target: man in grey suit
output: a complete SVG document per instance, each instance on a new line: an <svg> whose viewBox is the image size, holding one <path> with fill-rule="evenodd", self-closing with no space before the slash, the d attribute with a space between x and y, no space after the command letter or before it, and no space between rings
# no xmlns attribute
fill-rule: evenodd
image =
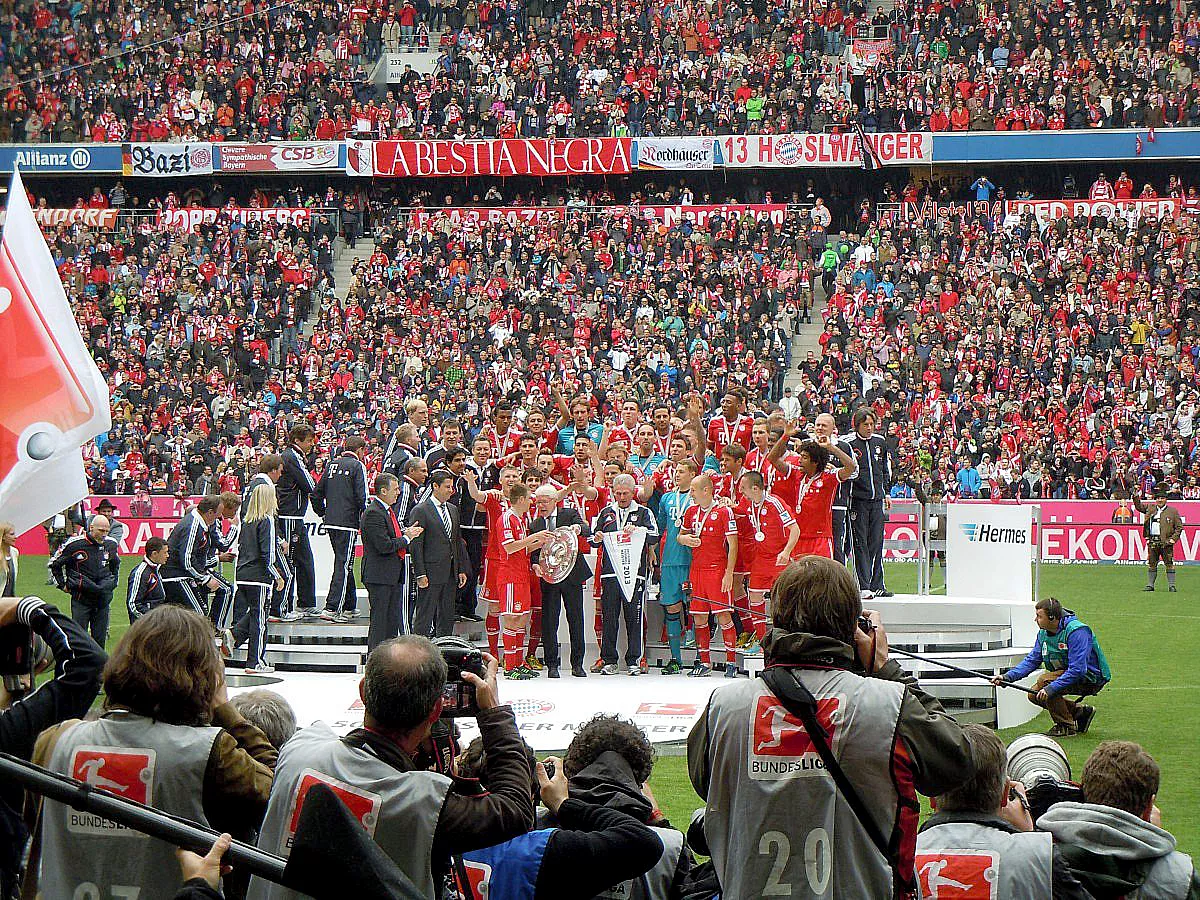
<svg viewBox="0 0 1200 900"><path fill-rule="evenodd" d="M411 624L411 633L427 637L432 630L438 637L452 634L455 621L455 601L458 591L467 581L467 565L462 548L461 527L458 508L448 501L455 495L455 475L442 468L429 477L429 497L414 507L409 516L409 523L423 527L423 534L411 543L412 567L417 587L417 601Z"/></svg>
<svg viewBox="0 0 1200 900"><path fill-rule="evenodd" d="M560 654L558 635L561 608L565 606L571 647L570 656L572 674L577 677L586 677L584 666L585 649L583 615L583 585L594 575L583 554L579 554L571 571L561 582L554 584L545 581L540 563L540 550L534 550L530 557L534 573L540 578L542 605L542 633L548 677L559 678ZM530 522L529 534L566 527L575 530L578 537L585 539L590 535L590 526L581 519L577 510L570 506L559 507L557 493L553 487L544 485L536 491L537 516Z"/></svg>

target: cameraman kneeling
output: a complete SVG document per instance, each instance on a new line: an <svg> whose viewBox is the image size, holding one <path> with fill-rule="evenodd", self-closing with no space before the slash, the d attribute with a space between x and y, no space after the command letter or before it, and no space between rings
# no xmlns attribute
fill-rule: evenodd
<svg viewBox="0 0 1200 900"><path fill-rule="evenodd" d="M1169 900L1193 900L1200 897L1200 877L1190 857L1176 850L1176 838L1160 827L1161 818L1155 802L1160 783L1160 770L1154 759L1137 743L1121 741L1102 742L1086 761L1081 782L1085 803L1057 802L1038 820L1038 826L1050 832L1060 844L1079 877L1098 900L1128 896Z"/></svg>
<svg viewBox="0 0 1200 900"><path fill-rule="evenodd" d="M25 759L30 759L38 733L60 722L84 715L99 692L101 671L106 660L104 652L71 618L35 597L0 599L0 631L9 627L26 626L44 642L54 660L56 677L30 694L32 678L25 676L5 677L0 699L0 751ZM0 898L7 900L14 894L21 860L28 836L20 815L23 799L22 787L10 783L0 790L0 873Z"/></svg>
<svg viewBox="0 0 1200 900"><path fill-rule="evenodd" d="M383 642L369 654L359 692L365 708L363 727L340 739L326 723L318 722L296 733L280 752L273 788L259 840L260 850L287 856L291 848L290 824L296 820L305 790L315 781L324 782L372 821L374 840L427 897L439 897L452 855L501 843L532 828L534 811L530 769L511 707L498 705L496 684L497 661L488 654L486 679L465 671L462 676L475 687L479 713L477 720L487 757L485 768L489 793L469 796L454 792L450 776L418 768L416 761L442 712L448 667L438 647L423 636L407 635ZM250 900L292 900L301 894L254 878L250 888Z"/></svg>
<svg viewBox="0 0 1200 900"><path fill-rule="evenodd" d="M962 785L932 799L935 814L923 825L917 838L915 866L920 898L936 898L947 894L941 888L992 890L993 895L1011 900L1086 900L1091 896L1077 880L1048 833L1034 831L1022 785L1007 778L1005 745L992 729L972 723L962 729L971 746L976 770L974 776Z"/></svg>

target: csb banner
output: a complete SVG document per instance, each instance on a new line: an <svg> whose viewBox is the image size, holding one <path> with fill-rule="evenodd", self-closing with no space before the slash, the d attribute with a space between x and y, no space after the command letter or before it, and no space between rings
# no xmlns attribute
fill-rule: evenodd
<svg viewBox="0 0 1200 900"><path fill-rule="evenodd" d="M411 212L408 220L410 228L423 229L432 228L444 222L456 227L464 225L480 226L486 224L506 223L512 225L554 224L564 221L566 216L566 206L549 207L470 207L427 209L418 209Z"/></svg>
<svg viewBox="0 0 1200 900"><path fill-rule="evenodd" d="M639 138L634 142L636 167L641 170L710 170L714 168L716 157L716 151L714 138Z"/></svg>
<svg viewBox="0 0 1200 900"><path fill-rule="evenodd" d="M190 207L158 211L157 227L191 233L205 226L221 221L243 224L260 223L306 226L312 221L314 211L307 208L259 208L231 207L209 208Z"/></svg>
<svg viewBox="0 0 1200 900"><path fill-rule="evenodd" d="M297 142L262 144L240 143L223 143L215 145L217 168L225 173L331 171L339 168L339 142Z"/></svg>
<svg viewBox="0 0 1200 900"><path fill-rule="evenodd" d="M1008 600L1032 597L1032 565L1034 542L1032 507L1023 505L975 504L953 503L947 507L946 540L946 582L948 595Z"/></svg>
<svg viewBox="0 0 1200 900"><path fill-rule="evenodd" d="M122 158L122 171L125 176L170 177L208 175L214 173L214 144L206 142L200 143L131 143L123 145Z"/></svg>
<svg viewBox="0 0 1200 900"><path fill-rule="evenodd" d="M347 140L346 173L353 176L410 177L450 176L585 175L629 174L632 167L631 138L579 138L575 139L508 139L477 141L432 140L371 141Z"/></svg>
<svg viewBox="0 0 1200 900"><path fill-rule="evenodd" d="M716 138L724 167L743 168L802 168L822 166L853 167L863 165L858 135L825 133L796 133L775 135L727 135ZM928 132L908 132L904 133L868 134L867 139L881 165L910 165L928 163L933 161L933 134Z"/></svg>

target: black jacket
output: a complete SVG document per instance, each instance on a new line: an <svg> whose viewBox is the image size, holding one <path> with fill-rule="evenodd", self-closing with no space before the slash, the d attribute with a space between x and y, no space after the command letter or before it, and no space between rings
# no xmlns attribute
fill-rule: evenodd
<svg viewBox="0 0 1200 900"><path fill-rule="evenodd" d="M51 573L59 588L71 594L72 598L83 598L104 602L111 600L112 593L117 583L120 563L118 545L108 538L97 544L85 531L63 543L49 563Z"/></svg>
<svg viewBox="0 0 1200 900"><path fill-rule="evenodd" d="M408 547L409 541L393 528L388 508L379 499L372 497L361 517L360 524L363 546L361 573L363 583L392 585L399 584L403 571L403 562L400 552Z"/></svg>
<svg viewBox="0 0 1200 900"><path fill-rule="evenodd" d="M278 516L302 518L308 510L310 496L316 490L317 484L310 471L308 461L296 447L288 446L282 453L284 463L282 476L276 486L279 509Z"/></svg>
<svg viewBox="0 0 1200 900"><path fill-rule="evenodd" d="M29 597L21 600L17 608L16 621L27 626L46 642L55 659L55 678L0 713L0 751L28 760L31 756L36 738L44 730L63 721L84 716L100 690L100 675L107 658L102 649L69 617L37 598ZM24 792L16 784L0 783L0 897L10 897L27 837L20 815Z"/></svg>
<svg viewBox="0 0 1200 900"><path fill-rule="evenodd" d="M629 816L637 822L657 828L671 829L671 825L664 817L652 821L655 813L653 805L643 793L627 760L615 751L604 751L591 764L570 778L569 794L571 799ZM624 859L625 854L632 856L627 860L631 865L635 860L640 867L645 861L640 854L644 851L636 839L641 837L628 830L623 836L623 846L605 851L607 860ZM585 897L593 895L581 889L567 890L565 886L573 884L574 871L567 865L549 873L557 883L559 897ZM679 897L685 879L693 864L693 857L685 844L672 881L671 898ZM654 866L663 852L663 843L656 839L654 853L640 871L632 875L614 871L612 875L623 874L623 878L610 880L607 885L596 888L593 893L598 893L606 887L644 873ZM543 875L538 875L539 896L556 896L541 893ZM563 824L548 815L547 824ZM560 809L560 817L566 805Z"/></svg>
<svg viewBox="0 0 1200 900"><path fill-rule="evenodd" d="M358 529L368 498L366 468L358 457L350 453L346 453L330 462L312 495L312 502L317 513L322 515L325 526L349 530Z"/></svg>
<svg viewBox="0 0 1200 900"><path fill-rule="evenodd" d="M577 510L569 506L561 506L554 512L555 528L568 527L578 524L581 528L580 537L586 540L591 536L590 525L584 521ZM580 553L577 557L572 570L560 584L573 587L583 585L593 574L584 554ZM538 516L531 521L527 532L531 534L549 529L546 517ZM533 550L530 555L531 564L538 564L540 557L540 550Z"/></svg>
<svg viewBox="0 0 1200 900"><path fill-rule="evenodd" d="M858 473L851 481L850 495L852 503L875 502L883 503L892 484L891 462L888 448L883 437L877 434L866 440L854 433L846 443L852 452L858 464Z"/></svg>
<svg viewBox="0 0 1200 900"><path fill-rule="evenodd" d="M1092 900L1093 895L1080 882L1056 843L1053 849L1052 874L1052 897L1047 900ZM1013 834L1017 832L1008 822L994 815L960 812L935 813L920 827L920 831L943 824L958 822L966 822L993 828L1002 833Z"/></svg>
<svg viewBox="0 0 1200 900"><path fill-rule="evenodd" d="M410 543L413 570L416 577L428 577L432 583L456 582L457 575L467 570L468 566L461 553L461 533L459 511L453 504L448 502L445 507L451 523L451 530L448 536L443 520L435 509L433 499L429 498L414 507L408 517L409 524L420 525L424 532Z"/></svg>
<svg viewBox="0 0 1200 900"><path fill-rule="evenodd" d="M274 516L269 516L254 522L243 523L239 535L236 574L238 583L265 585L273 585L276 579L286 579L286 570L278 545L278 532Z"/></svg>
<svg viewBox="0 0 1200 900"><path fill-rule="evenodd" d="M197 509L193 508L175 525L168 538L168 558L160 573L163 579L168 581L190 579L198 583L206 582L209 577L207 571L211 538L209 530Z"/></svg>
<svg viewBox="0 0 1200 900"><path fill-rule="evenodd" d="M154 565L143 559L129 574L127 589L127 607L131 624L156 606L165 602L166 598L159 567Z"/></svg>

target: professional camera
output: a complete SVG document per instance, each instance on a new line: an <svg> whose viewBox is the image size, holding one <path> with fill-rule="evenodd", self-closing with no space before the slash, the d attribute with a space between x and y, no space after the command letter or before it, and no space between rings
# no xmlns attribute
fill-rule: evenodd
<svg viewBox="0 0 1200 900"><path fill-rule="evenodd" d="M1009 777L1025 786L1031 816L1035 822L1055 803L1066 801L1083 802L1083 793L1079 785L1071 781L1071 768L1065 753L1057 742L1041 734L1027 734L1016 739L1007 748L1007 767Z"/></svg>
<svg viewBox="0 0 1200 900"><path fill-rule="evenodd" d="M481 651L464 639L453 636L443 636L434 641L448 666L447 680L443 692L443 703L442 718L475 717L479 713L475 686L462 679L463 672L470 672L481 678L485 677L486 669Z"/></svg>

